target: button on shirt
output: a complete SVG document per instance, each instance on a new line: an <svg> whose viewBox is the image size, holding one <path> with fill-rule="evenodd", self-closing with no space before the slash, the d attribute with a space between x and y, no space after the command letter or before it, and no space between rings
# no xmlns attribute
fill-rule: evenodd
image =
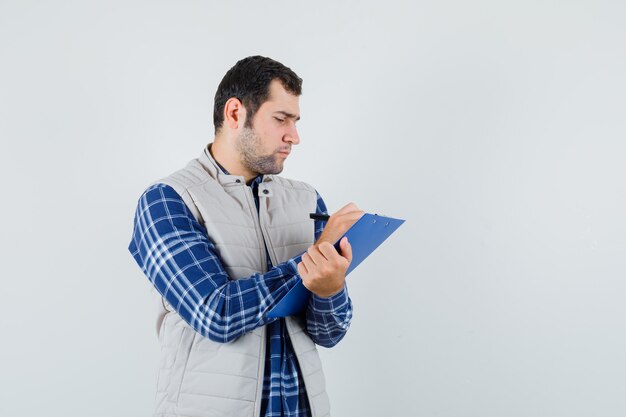
<svg viewBox="0 0 626 417"><path fill-rule="evenodd" d="M267 313L299 279L297 269L301 255L273 267L268 255L268 272L257 273L247 279L230 280L204 227L199 224L175 190L166 184L155 184L147 189L139 199L134 222L134 232L128 249L144 272L159 292L187 323L202 335L218 342L227 343L261 325L267 325L267 345L261 409L261 415L267 417L299 417L310 416L308 400L296 357L287 332L284 318L268 318ZM312 294L304 316L306 331L315 343L325 347L332 347L342 339L349 327L352 316L352 306L346 287L337 294L326 299ZM258 187L263 178L261 174L250 183L258 211ZM316 213L327 214L326 206L318 193ZM320 236L325 222L315 221L315 241ZM168 290L175 280L181 288L194 289L177 293ZM225 303L226 298L239 301Z"/></svg>

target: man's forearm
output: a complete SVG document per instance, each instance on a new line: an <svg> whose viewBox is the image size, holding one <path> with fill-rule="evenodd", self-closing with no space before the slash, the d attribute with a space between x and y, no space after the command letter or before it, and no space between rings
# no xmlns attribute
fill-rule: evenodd
<svg viewBox="0 0 626 417"><path fill-rule="evenodd" d="M292 260L278 265L267 272L254 274L247 279L231 280L222 265L213 245L207 237L205 229L197 222L180 197L171 187L161 184L150 187L140 198L135 219L135 229L129 249L136 261L157 290L188 324L203 336L219 342L229 342L252 330L269 322L265 315L296 282L296 261Z"/></svg>

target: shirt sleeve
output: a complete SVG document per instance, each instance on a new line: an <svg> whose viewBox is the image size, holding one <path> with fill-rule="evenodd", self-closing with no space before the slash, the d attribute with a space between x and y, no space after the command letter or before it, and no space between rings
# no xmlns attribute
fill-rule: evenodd
<svg viewBox="0 0 626 417"><path fill-rule="evenodd" d="M350 325L352 317L352 303L348 295L346 284L339 293L327 298L311 294L306 312L306 331L314 342L319 345L326 347L333 347L344 337ZM319 214L328 214L326 206L318 192L317 197L317 207L316 212ZM323 230L326 222L320 221L315 221L315 240L317 241Z"/></svg>
<svg viewBox="0 0 626 417"><path fill-rule="evenodd" d="M217 342L226 343L234 340L247 332L276 320L266 315L297 281L297 267L300 257L293 258L276 266L264 274L255 273L249 279L233 280L229 278L205 229L194 217L182 199L171 186L163 184L156 184L146 189L139 199L135 215L133 235L128 248L134 258L150 281L164 298L190 326L203 336Z"/></svg>

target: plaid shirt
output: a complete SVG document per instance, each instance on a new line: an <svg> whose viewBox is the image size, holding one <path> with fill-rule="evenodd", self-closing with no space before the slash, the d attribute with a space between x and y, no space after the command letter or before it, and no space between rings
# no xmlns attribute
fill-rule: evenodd
<svg viewBox="0 0 626 417"><path fill-rule="evenodd" d="M297 265L302 258L298 256L273 267L268 259L268 272L256 273L247 279L230 280L204 227L197 222L179 195L169 186L157 183L145 190L139 200L134 221L134 232L128 249L150 281L165 299L191 327L203 336L220 343L227 343L260 326L267 326L267 349L261 409L261 415L268 417L280 416L297 417L310 416L310 411L306 391L286 328L284 319L268 318L267 314L298 280ZM305 314L305 329L315 343L325 347L332 347L342 339L349 327L352 316L352 305L345 286L338 294L328 298L322 298L312 294ZM315 221L315 240L321 234L325 222ZM317 212L326 214L326 206L318 193ZM249 185L255 189L262 180L260 175ZM254 192L255 197L258 211L258 198Z"/></svg>

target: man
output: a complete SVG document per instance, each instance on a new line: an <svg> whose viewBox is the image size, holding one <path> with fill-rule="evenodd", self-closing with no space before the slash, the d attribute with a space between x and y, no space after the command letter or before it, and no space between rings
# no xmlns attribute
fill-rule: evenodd
<svg viewBox="0 0 626 417"><path fill-rule="evenodd" d="M316 190L307 184L278 176L293 146L300 142L295 122L300 119L299 102L302 81L292 70L269 58L255 56L242 59L226 73L216 92L214 112L215 137L198 158L193 160L185 167L148 187L139 200L129 250L160 295L162 309L157 326L162 352L157 387L156 416L309 416L320 417L329 415L329 407L321 365L315 344L331 348L344 337L352 317L352 306L345 284L345 273L351 260L351 246L345 237L340 241L340 253L332 245L364 212L351 203L332 215L327 223L310 220L309 213L326 214L326 206ZM312 293L305 311L300 315L277 319L268 317L268 313L300 279Z"/></svg>

